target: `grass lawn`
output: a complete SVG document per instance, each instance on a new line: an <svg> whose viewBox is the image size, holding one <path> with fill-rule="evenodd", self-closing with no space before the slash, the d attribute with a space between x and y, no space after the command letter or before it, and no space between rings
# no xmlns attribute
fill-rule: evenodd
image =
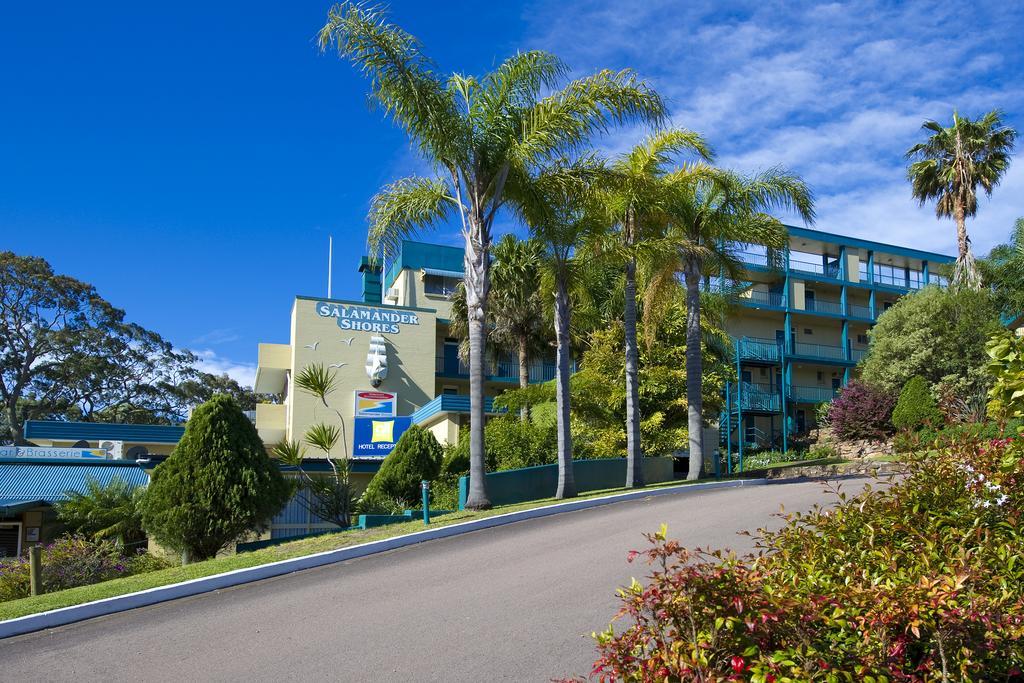
<svg viewBox="0 0 1024 683"><path fill-rule="evenodd" d="M252 552L220 557L207 561L116 579L81 587L0 603L0 620L4 620L79 604L245 568L408 534L424 530L424 523L420 520L362 530L357 530L326 534L281 544ZM549 506L567 501L552 499L545 499L500 507L484 511L461 511L449 513L432 520L431 527L441 527L516 511ZM589 492L578 496L577 500L624 492L623 487ZM674 481L648 485L648 489L685 486L693 482Z"/></svg>

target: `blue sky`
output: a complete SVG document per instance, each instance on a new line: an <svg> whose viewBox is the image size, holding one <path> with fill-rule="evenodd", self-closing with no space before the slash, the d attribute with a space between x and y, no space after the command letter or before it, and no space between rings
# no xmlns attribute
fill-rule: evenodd
<svg viewBox="0 0 1024 683"><path fill-rule="evenodd" d="M365 243L365 216L369 199L381 184L422 167L400 134L365 102L366 82L333 55L319 55L313 41L329 2L106 3L21 3L6 9L0 44L0 247L47 258L57 270L91 282L132 319L203 355L205 367L251 381L258 341L286 341L292 296L325 291L327 234L335 235L334 296L358 296L356 265ZM802 174L818 194L818 229L949 252L954 248L952 226L910 200L902 152L918 139L923 118L948 119L954 106L972 116L997 106L1007 111L1009 123L1024 128L1024 10L1010 2L979 3L969 10L957 3L616 2L571 0L527 3L391 2L392 18L421 38L442 69L480 73L517 49L543 48L559 54L581 75L598 68L634 67L667 95L675 124L704 132L718 151L720 164L747 172L780 163ZM979 253L1005 238L1014 219L1024 213L1024 165L1017 163L969 227ZM630 147L644 131L621 129L600 142L608 153ZM442 230L435 239L452 244L454 232Z"/></svg>

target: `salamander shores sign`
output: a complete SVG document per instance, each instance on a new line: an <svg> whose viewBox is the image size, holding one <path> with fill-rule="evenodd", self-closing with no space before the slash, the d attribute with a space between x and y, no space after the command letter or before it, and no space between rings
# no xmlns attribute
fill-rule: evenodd
<svg viewBox="0 0 1024 683"><path fill-rule="evenodd" d="M398 334L401 330L401 325L419 325L418 316L412 312L366 306L321 302L317 302L316 307L317 314L322 317L331 317L336 318L338 327L343 330L349 330L382 333Z"/></svg>

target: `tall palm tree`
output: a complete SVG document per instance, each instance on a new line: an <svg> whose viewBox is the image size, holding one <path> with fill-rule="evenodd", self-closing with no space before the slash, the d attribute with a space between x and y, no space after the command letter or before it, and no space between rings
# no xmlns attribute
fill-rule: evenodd
<svg viewBox="0 0 1024 683"><path fill-rule="evenodd" d="M782 169L773 168L752 177L698 163L684 166L664 177L663 181L670 199L668 224L663 243L671 246L667 258L662 260L667 270L682 273L686 291L687 328L686 361L689 446L689 480L698 478L702 469L703 437L701 292L699 283L707 272L721 273L733 279L742 274L742 264L736 253L752 244L765 246L773 259L777 259L788 243L787 231L783 223L768 212L779 209L795 212L807 223L814 222L813 194L800 178Z"/></svg>
<svg viewBox="0 0 1024 683"><path fill-rule="evenodd" d="M547 275L550 282L544 289L553 293L553 319L556 344L556 376L555 381L558 477L556 498L574 497L577 493L574 480L572 437L570 427L570 397L569 384L572 350L571 330L572 302L570 292L577 283L580 268L584 266L577 257L577 249L605 232L608 227L595 197L594 186L606 175L603 165L593 156L587 155L572 162L559 161L537 174L519 206L519 213L537 242L543 245L546 255Z"/></svg>
<svg viewBox="0 0 1024 683"><path fill-rule="evenodd" d="M470 352L470 482L467 508L489 508L484 479L484 354L493 226L498 209L516 199L534 164L584 146L591 137L615 123L661 121L666 113L661 98L630 71L603 71L565 84L566 64L547 52L533 51L518 53L481 78L458 74L438 75L416 38L392 23L376 8L346 2L333 6L318 38L322 50L334 45L340 56L349 60L371 80L371 96L407 134L419 153L436 168L436 175L406 177L383 188L371 201L369 241L371 252L394 252L402 238L459 214L465 247L464 267Z"/></svg>
<svg viewBox="0 0 1024 683"><path fill-rule="evenodd" d="M1016 130L1003 124L1001 111L993 110L977 119L963 118L954 110L952 127L944 127L936 121L926 120L921 128L931 133L926 141L912 146L905 154L912 161L907 174L912 184L912 195L922 205L935 198L937 217L953 217L957 233L958 255L951 283L976 289L981 287L981 278L971 250L965 219L976 215L978 186L989 196L1008 168L1016 136Z"/></svg>
<svg viewBox="0 0 1024 683"><path fill-rule="evenodd" d="M531 362L542 357L549 348L552 336L550 328L541 312L544 308L541 292L541 280L545 246L536 240L520 240L511 234L506 234L494 246L488 309L490 324L488 339L494 362L499 354L508 353L517 355L519 387L524 389L530 383L529 368ZM465 287L460 284L451 297L452 306L450 330L453 336L463 341L459 351L463 357L468 357L468 335ZM519 417L524 421L529 420L529 406L523 405Z"/></svg>
<svg viewBox="0 0 1024 683"><path fill-rule="evenodd" d="M663 181L669 161L681 152L692 152L701 158L710 160L713 154L706 142L699 134L686 130L668 130L653 135L627 153L620 156L611 163L611 187L604 197L612 220L618 227L614 234L614 248L624 265L625 304L624 308L627 464L626 487L644 486L640 430L638 372L636 274L638 261L666 224L666 211L668 199Z"/></svg>

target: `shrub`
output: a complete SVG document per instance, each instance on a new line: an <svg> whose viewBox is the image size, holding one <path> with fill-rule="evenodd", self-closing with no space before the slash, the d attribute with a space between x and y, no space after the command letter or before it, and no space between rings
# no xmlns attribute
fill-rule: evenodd
<svg viewBox="0 0 1024 683"><path fill-rule="evenodd" d="M111 541L91 541L80 535L62 536L44 547L42 553L42 571L43 587L46 593L100 582L115 578L162 569L170 566L170 562L141 551L125 554L123 548ZM29 562L25 557L0 560L0 601L29 597L30 592Z"/></svg>
<svg viewBox="0 0 1024 683"><path fill-rule="evenodd" d="M834 446L827 444L820 444L812 447L806 451L803 459L809 460L826 459L834 459L839 457L839 452Z"/></svg>
<svg viewBox="0 0 1024 683"><path fill-rule="evenodd" d="M916 432L897 434L893 441L895 450L902 453L914 452L919 450L947 448L962 440L989 440L1015 437L1024 426L1024 419L1009 420L1005 425L991 421L980 423L952 424L939 428L926 427Z"/></svg>
<svg viewBox="0 0 1024 683"><path fill-rule="evenodd" d="M434 479L440 474L443 455L443 450L431 431L414 424L402 435L391 454L386 457L378 471L371 480L363 496L367 501L398 500L411 503L421 500L421 481Z"/></svg>
<svg viewBox="0 0 1024 683"><path fill-rule="evenodd" d="M995 381L989 392L988 414L997 419L1024 418L1024 337L1003 333L993 337L986 349L990 361L987 366L987 371Z"/></svg>
<svg viewBox="0 0 1024 683"><path fill-rule="evenodd" d="M903 297L890 309L884 312L870 332L870 351L862 363L862 379L895 395L913 376L921 375L940 395L947 389L963 394L988 385L984 370L987 359L985 346L991 334L1001 329L998 311L989 292L962 288L943 290L936 287L927 287L917 292Z"/></svg>
<svg viewBox="0 0 1024 683"><path fill-rule="evenodd" d="M518 416L503 415L489 419L485 427L485 451L487 459L487 470L492 471L507 470L554 463L557 457L557 425L553 422L520 421ZM450 448L445 457L444 472L452 474L468 472L469 456L469 446L468 433L463 432L457 445ZM580 458L580 454L576 452L575 457Z"/></svg>
<svg viewBox="0 0 1024 683"><path fill-rule="evenodd" d="M1024 650L1024 439L983 442L964 439L951 448L910 462L907 478L806 514L789 515L781 530L758 532L758 552L744 555L689 550L667 537L667 529L648 536L654 547L628 556L647 560L653 568L645 586L636 580L622 592L622 621L597 636L599 656L593 674L601 680L646 681L650 680L853 681L1021 680Z"/></svg>
<svg viewBox="0 0 1024 683"><path fill-rule="evenodd" d="M415 501L390 497L378 491L367 490L358 500L357 507L359 514L370 515L400 515L406 510L418 507Z"/></svg>
<svg viewBox="0 0 1024 683"><path fill-rule="evenodd" d="M928 425L935 426L941 426L943 416L936 404L926 380L920 376L915 376L904 385L892 414L892 424L896 429L914 431Z"/></svg>
<svg viewBox="0 0 1024 683"><path fill-rule="evenodd" d="M839 394L831 403L829 419L836 435L844 439L881 439L891 434L892 429L890 421L895 401L894 397L889 393L859 380L854 380L841 390Z"/></svg>
<svg viewBox="0 0 1024 683"><path fill-rule="evenodd" d="M121 545L133 545L145 539L141 516L140 501L145 489L134 489L117 476L104 486L91 477L86 481L86 492L69 492L67 500L57 503L56 510L59 519L71 533L85 535L95 540L116 539Z"/></svg>
<svg viewBox="0 0 1024 683"><path fill-rule="evenodd" d="M210 558L242 535L263 527L286 504L292 493L292 486L283 477L277 464L269 458L254 426L230 397L219 395L195 409L177 446L168 459L156 467L142 506L144 527L161 545L181 553L183 562Z"/></svg>
<svg viewBox="0 0 1024 683"><path fill-rule="evenodd" d="M436 509L443 510L457 510L459 498L458 485L458 479L460 475L454 474L441 474L431 485L431 506Z"/></svg>

